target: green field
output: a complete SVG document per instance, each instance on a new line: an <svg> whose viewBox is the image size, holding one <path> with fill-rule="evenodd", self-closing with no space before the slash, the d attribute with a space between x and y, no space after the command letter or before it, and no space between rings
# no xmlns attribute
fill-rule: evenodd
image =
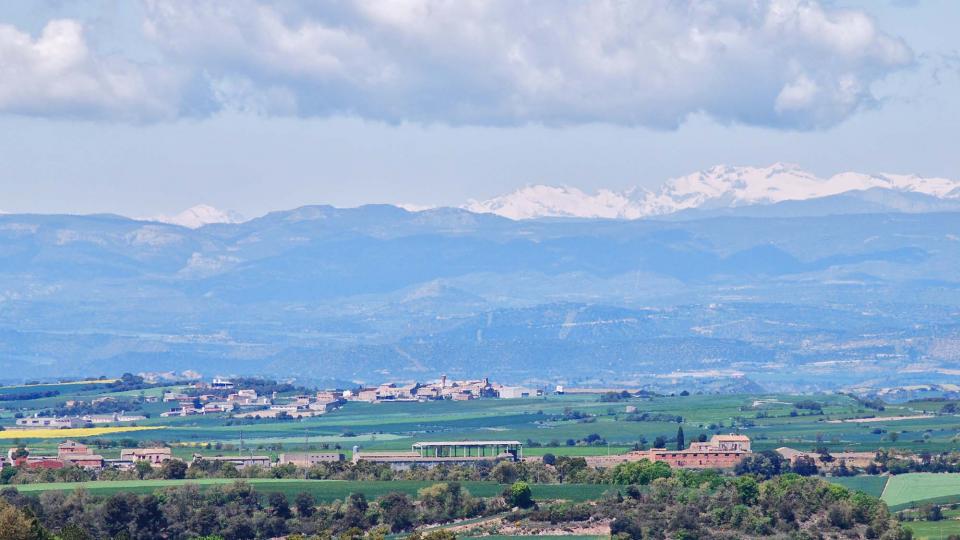
<svg viewBox="0 0 960 540"><path fill-rule="evenodd" d="M951 474L945 473L912 473L890 477L883 492L883 500L894 510L915 506L929 502L944 503L960 501L960 473Z"/></svg>
<svg viewBox="0 0 960 540"><path fill-rule="evenodd" d="M356 445L368 450L409 448L416 441L471 439L514 439L536 443L525 447L527 455L557 454L584 455L621 452L644 440L649 445L658 435L670 439L676 434L678 423L659 416L681 417L688 441L697 435L737 431L751 436L756 450L773 449L784 445L806 450L818 444L834 450L872 450L889 447L936 452L954 448L953 436L960 430L960 417L934 416L905 420L895 418L918 414L918 408L891 404L882 412L867 410L851 398L841 395L794 396L773 394L757 395L702 395L637 398L610 403L601 401L598 395L583 394L524 399L455 402L349 403L333 413L298 421L259 420L251 421L231 420L226 414L162 419L159 414L170 407L164 403L145 403L138 412L152 416L138 424L166 427L161 435L157 431L105 437L112 440L153 441L159 438L185 457L208 444L239 445L241 432L246 446L266 453L302 448L306 439L313 448L338 446L346 452ZM56 388L58 396L0 403L0 426L12 426L14 410L25 414L62 404L66 399L90 399L97 396L134 397L140 394L155 395L162 389L112 393L96 383L27 387L36 390ZM823 414L793 409L793 402L811 398L823 404ZM599 445L568 444L598 434L605 442ZM840 422L845 419L878 416L890 419L866 423ZM51 448L54 441L22 440L40 449ZM642 420L625 412L627 404L650 417ZM884 434L894 429L899 439L894 443ZM588 417L564 417L570 410ZM106 448L102 452L110 458L116 451Z"/></svg>
<svg viewBox="0 0 960 540"><path fill-rule="evenodd" d="M407 449L415 441L479 439L514 439L531 443L524 448L526 455L586 455L624 452L638 443L650 444L658 435L670 440L676 435L679 417L688 441L697 435L738 431L752 437L755 451L787 446L804 449L822 445L832 450L873 450L890 447L935 452L954 448L953 436L960 430L960 417L944 415L901 420L924 412L922 404L888 405L884 411L869 410L845 395L794 396L781 394L660 396L605 402L596 393L523 399L488 399L460 402L350 403L327 415L295 421L263 420L240 421L221 414L161 419L160 414L171 406L164 403L143 403L137 413L151 415L141 425L165 427L162 434L156 431L103 437L108 440L156 441L170 444L181 458L206 450L205 445L238 446L242 432L245 446L269 455L306 446L338 448L348 454L354 445L367 450ZM87 399L108 395L126 399L158 394L171 387L115 392L101 384L73 383L9 388L9 392L56 391L57 395L35 399L0 402L0 426L12 426L14 411L24 415L47 410L70 399ZM813 399L823 406L822 412L793 409L794 402ZM39 451L53 448L56 441L22 440ZM601 444L586 446L575 442L595 433L602 439ZM97 450L107 457L116 457L120 450L106 447ZM843 422L843 419L881 417L877 422ZM885 435L891 431L899 432L895 442ZM626 414L627 405L637 408L637 414Z"/></svg>
<svg viewBox="0 0 960 540"><path fill-rule="evenodd" d="M960 535L960 520L952 519L947 519L939 521L915 521L907 522L903 525L913 531L915 540L945 540L952 535Z"/></svg>
<svg viewBox="0 0 960 540"><path fill-rule="evenodd" d="M827 479L832 483L841 485L853 491L862 491L874 497L880 497L883 492L887 482L888 477L884 476L880 476L860 475L862 476L844 477L833 477Z"/></svg>
<svg viewBox="0 0 960 540"><path fill-rule="evenodd" d="M302 492L309 492L319 501L327 502L344 498L353 493L361 493L372 499L394 491L415 495L418 490L436 483L424 481L357 481L278 479L246 479L242 480L254 486L257 491L265 493L280 492L291 497ZM153 493L160 489L191 484L204 488L234 484L235 480L213 478L192 480L101 481L81 483L51 483L11 486L26 494L36 494L48 491L71 491L81 488L92 494L108 496L120 492L129 492L141 494ZM535 500L568 500L576 502L600 498L605 492L617 488L607 485L577 484L543 484L531 486ZM489 497L499 495L507 486L488 482L461 482L462 486L474 496Z"/></svg>

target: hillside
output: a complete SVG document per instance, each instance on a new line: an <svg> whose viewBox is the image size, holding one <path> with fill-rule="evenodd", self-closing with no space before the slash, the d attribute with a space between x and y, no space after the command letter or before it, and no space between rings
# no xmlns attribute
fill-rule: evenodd
<svg viewBox="0 0 960 540"><path fill-rule="evenodd" d="M208 373L299 373L302 377L365 380L433 374L494 375L518 380L668 383L687 376L708 388L759 384L803 388L886 382L884 373L910 367L904 381L950 382L960 346L955 316L960 297L955 271L960 263L960 213L891 213L798 217L718 217L677 220L513 220L451 208L412 212L384 205L348 209L314 206L274 213L243 223L219 223L192 228L107 215L2 215L0 219L0 364L6 379L144 370L193 369Z"/></svg>

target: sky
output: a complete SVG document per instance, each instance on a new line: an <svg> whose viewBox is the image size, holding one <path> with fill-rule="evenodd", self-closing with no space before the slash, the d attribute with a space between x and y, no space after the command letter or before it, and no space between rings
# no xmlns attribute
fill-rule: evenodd
<svg viewBox="0 0 960 540"><path fill-rule="evenodd" d="M720 164L766 166L779 161L795 163L823 177L842 171L907 173L960 179L957 127L960 113L960 2L949 0L811 0L621 1L339 0L318 3L287 0L41 0L0 3L0 211L47 213L117 213L136 217L172 213L202 203L252 216L308 204L351 206L378 202L454 206L535 184L568 185L587 190L659 186L664 180Z"/></svg>

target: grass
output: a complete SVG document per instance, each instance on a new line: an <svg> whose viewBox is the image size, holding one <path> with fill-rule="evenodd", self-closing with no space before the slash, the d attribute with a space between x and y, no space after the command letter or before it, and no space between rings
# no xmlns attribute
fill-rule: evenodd
<svg viewBox="0 0 960 540"><path fill-rule="evenodd" d="M162 426L118 426L114 427L75 428L71 429L15 429L0 431L0 439L49 439L53 438L66 440L71 438L92 437L112 434L129 433L141 431L163 429Z"/></svg>
<svg viewBox="0 0 960 540"><path fill-rule="evenodd" d="M838 484L854 491L862 491L872 496L879 498L882 494L889 478L885 476L881 476L859 475L861 476L827 478L831 483Z"/></svg>
<svg viewBox="0 0 960 540"><path fill-rule="evenodd" d="M882 498L892 509L897 510L930 502L944 503L960 500L960 473L911 473L890 477L883 492Z"/></svg>
<svg viewBox="0 0 960 540"><path fill-rule="evenodd" d="M354 481L283 479L243 479L258 491L264 493L280 492L292 497L301 492L311 493L317 500L327 502L344 498L353 493L362 493L371 499L396 491L413 496L421 489L438 483L426 481ZM37 494L49 491L71 491L81 488L94 495L108 496L120 492L143 494L153 493L160 489L191 484L198 485L202 489L233 484L237 480L212 478L192 480L99 481L93 482L26 484L13 487L26 494ZM577 484L545 484L531 486L534 498L541 500L563 499L576 502L597 499L609 490L617 488L607 485ZM473 495L483 497L497 496L507 486L489 482L461 482L462 486Z"/></svg>
<svg viewBox="0 0 960 540"><path fill-rule="evenodd" d="M945 540L952 535L960 535L960 521L956 520L943 520L939 521L915 521L903 523L905 526L913 531L915 540Z"/></svg>

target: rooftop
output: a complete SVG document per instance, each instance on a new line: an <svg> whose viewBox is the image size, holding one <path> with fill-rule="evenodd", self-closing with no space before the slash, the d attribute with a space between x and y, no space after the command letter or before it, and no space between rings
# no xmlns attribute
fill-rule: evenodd
<svg viewBox="0 0 960 540"><path fill-rule="evenodd" d="M488 441L473 440L469 441L446 441L418 442L413 444L414 448L441 446L519 446L523 444L519 441L514 440L510 441Z"/></svg>

